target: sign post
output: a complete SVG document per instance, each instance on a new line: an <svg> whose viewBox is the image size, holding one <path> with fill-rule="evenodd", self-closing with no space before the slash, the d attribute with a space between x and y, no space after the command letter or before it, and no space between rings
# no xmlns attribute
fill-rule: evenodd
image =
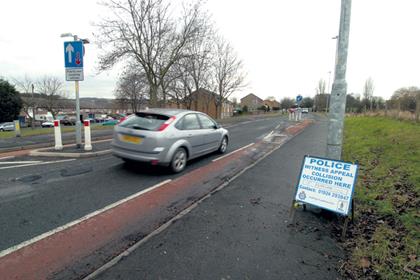
<svg viewBox="0 0 420 280"><path fill-rule="evenodd" d="M299 107L300 105L300 104L303 98L302 95L297 95L296 98L296 102Z"/></svg>
<svg viewBox="0 0 420 280"><path fill-rule="evenodd" d="M80 106L79 95L79 81L84 81L83 62L83 54L84 56L83 42L79 40L77 36L74 36L74 41L70 41L64 42L64 53L66 76L66 81L75 81L76 108L76 144L77 148L81 148L82 141L81 134Z"/></svg>
<svg viewBox="0 0 420 280"><path fill-rule="evenodd" d="M343 236L345 235L345 231L348 223L347 218L353 206L353 194L358 172L358 164L351 163L338 160L309 156L305 156L302 165L297 187L294 197L293 206L296 203L302 203L312 205L330 211L334 212L342 216L346 217L345 225L343 231Z"/></svg>

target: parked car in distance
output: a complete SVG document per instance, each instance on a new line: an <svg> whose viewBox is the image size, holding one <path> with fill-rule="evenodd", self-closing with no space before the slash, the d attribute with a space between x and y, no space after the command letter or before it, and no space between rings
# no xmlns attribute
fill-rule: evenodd
<svg viewBox="0 0 420 280"><path fill-rule="evenodd" d="M68 126L75 125L76 123L76 117L74 116L58 116L57 119L60 120L60 124L63 125Z"/></svg>
<svg viewBox="0 0 420 280"><path fill-rule="evenodd" d="M307 108L302 108L302 113L309 113L309 109Z"/></svg>
<svg viewBox="0 0 420 280"><path fill-rule="evenodd" d="M110 120L106 120L101 124L104 126L113 126L117 124L118 122L118 120L112 119L108 119Z"/></svg>
<svg viewBox="0 0 420 280"><path fill-rule="evenodd" d="M3 122L5 123L0 123L0 131L14 131L15 129L14 123L12 122Z"/></svg>
<svg viewBox="0 0 420 280"><path fill-rule="evenodd" d="M153 165L158 165L169 166L172 171L176 173L183 171L185 168L188 160L213 152L217 151L221 153L225 153L227 149L229 138L229 132L204 113L189 110L171 109L148 109L150 110L141 111L129 117L115 126L113 138L111 146L113 154L128 162L133 161L147 162Z"/></svg>
<svg viewBox="0 0 420 280"><path fill-rule="evenodd" d="M50 121L46 121L41 124L41 125L43 128L48 127L53 127L54 125L54 123Z"/></svg>

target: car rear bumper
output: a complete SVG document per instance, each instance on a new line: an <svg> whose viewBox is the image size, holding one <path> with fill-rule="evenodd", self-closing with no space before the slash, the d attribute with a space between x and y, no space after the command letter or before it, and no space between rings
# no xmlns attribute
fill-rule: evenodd
<svg viewBox="0 0 420 280"><path fill-rule="evenodd" d="M136 161L143 162L151 163L157 165L162 165L166 166L170 163L166 160L166 152L145 153L137 151L124 148L112 142L111 146L112 154L117 157Z"/></svg>

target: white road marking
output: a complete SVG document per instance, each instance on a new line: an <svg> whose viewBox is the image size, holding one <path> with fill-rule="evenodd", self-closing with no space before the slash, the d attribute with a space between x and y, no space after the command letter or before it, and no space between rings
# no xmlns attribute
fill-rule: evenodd
<svg viewBox="0 0 420 280"><path fill-rule="evenodd" d="M13 159L16 157L14 156L7 156L5 157L1 157L0 160Z"/></svg>
<svg viewBox="0 0 420 280"><path fill-rule="evenodd" d="M72 161L77 160L75 159L67 159L65 160L50 161L44 162L30 163L26 164L10 166L2 167L0 167L0 170L7 169L23 167L29 166L40 165L50 164L54 163L58 163Z"/></svg>
<svg viewBox="0 0 420 280"><path fill-rule="evenodd" d="M144 194L160 187L172 181L170 178L146 189L122 199L103 208L86 215L78 219L56 228L52 230L37 236L29 240L23 242L19 244L2 251L0 251L0 258L1 258L23 248L32 244L69 228L91 218L100 214L106 211L116 207L128 201L140 196Z"/></svg>
<svg viewBox="0 0 420 280"><path fill-rule="evenodd" d="M97 143L106 142L114 140L112 138L110 139L106 139L93 141L91 142L92 144Z"/></svg>
<svg viewBox="0 0 420 280"><path fill-rule="evenodd" d="M43 161L8 161L4 162L0 162L0 165L11 164L19 164L34 163L40 163Z"/></svg>
<svg viewBox="0 0 420 280"><path fill-rule="evenodd" d="M255 142L251 143L238 149L231 152L218 158L212 160L212 162L214 162L229 156L232 155L232 154L244 149L249 147L253 145L254 143Z"/></svg>
<svg viewBox="0 0 420 280"><path fill-rule="evenodd" d="M224 126L222 125L223 128L230 128L246 124L250 123L255 122L263 121L273 119L271 118L263 118L265 119L260 119L247 121L241 122L239 123L226 126Z"/></svg>
<svg viewBox="0 0 420 280"><path fill-rule="evenodd" d="M272 130L269 134L262 138L265 140L269 138L274 132L274 130Z"/></svg>

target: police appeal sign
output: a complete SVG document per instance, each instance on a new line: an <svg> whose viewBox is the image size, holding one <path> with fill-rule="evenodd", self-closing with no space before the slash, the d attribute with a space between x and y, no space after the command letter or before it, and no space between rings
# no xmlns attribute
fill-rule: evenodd
<svg viewBox="0 0 420 280"><path fill-rule="evenodd" d="M295 200L313 205L328 210L336 212L343 215L348 215L350 208L359 165L346 162L309 156L305 156L302 167L296 193Z"/></svg>

